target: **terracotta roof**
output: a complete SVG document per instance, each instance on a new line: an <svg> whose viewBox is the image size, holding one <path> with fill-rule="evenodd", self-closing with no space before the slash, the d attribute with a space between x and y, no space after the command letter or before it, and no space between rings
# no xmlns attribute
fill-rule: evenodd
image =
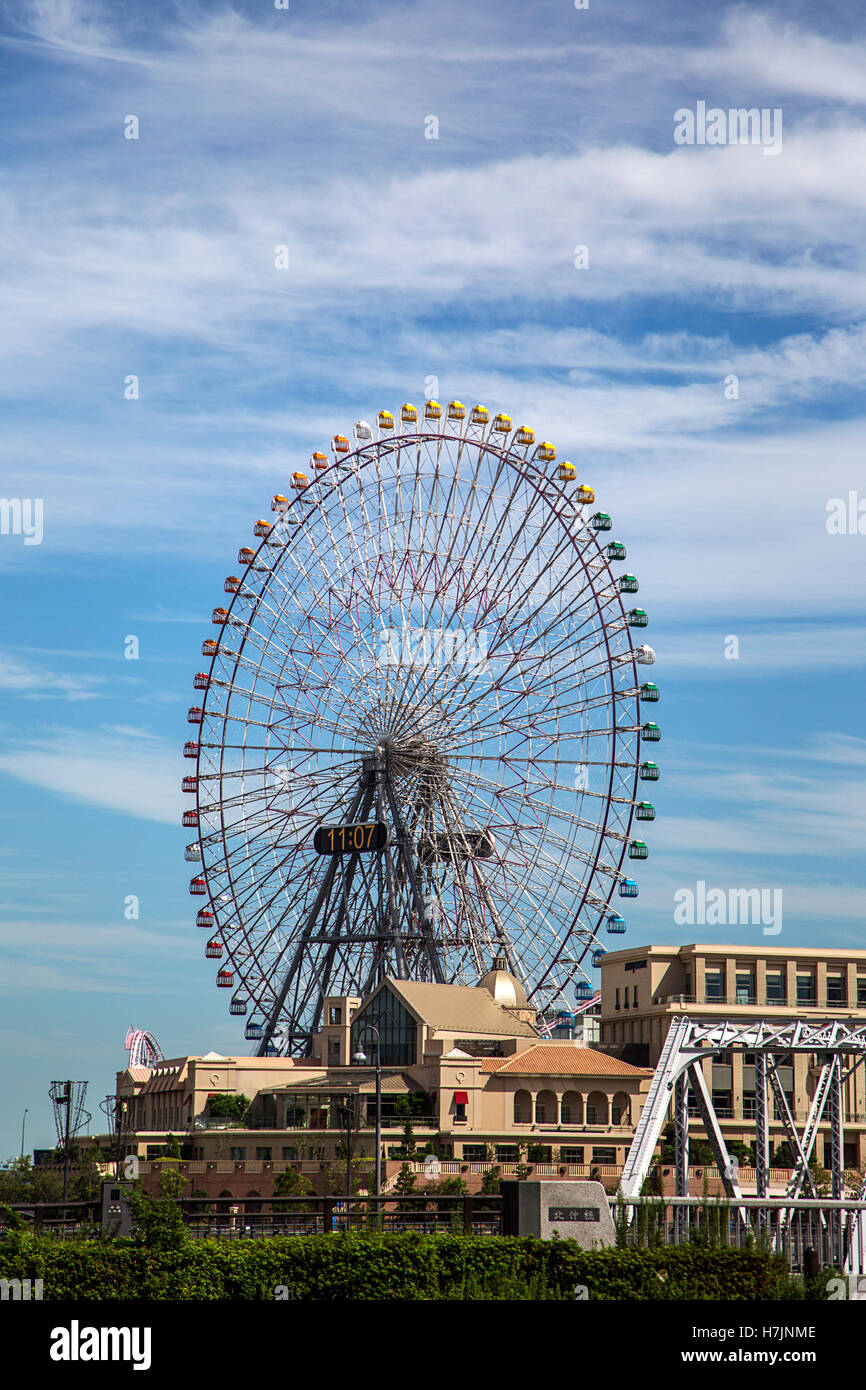
<svg viewBox="0 0 866 1390"><path fill-rule="evenodd" d="M538 1037L537 1030L529 1024L522 1022L495 1001L486 988L389 979L384 983L433 1029L462 1034L526 1037Z"/></svg>
<svg viewBox="0 0 866 1390"><path fill-rule="evenodd" d="M482 1073L495 1073L537 1075L617 1075L625 1077L640 1077L652 1074L652 1069L637 1067L605 1053L592 1049L575 1047L567 1044L552 1044L540 1043L506 1059L486 1058L482 1060Z"/></svg>

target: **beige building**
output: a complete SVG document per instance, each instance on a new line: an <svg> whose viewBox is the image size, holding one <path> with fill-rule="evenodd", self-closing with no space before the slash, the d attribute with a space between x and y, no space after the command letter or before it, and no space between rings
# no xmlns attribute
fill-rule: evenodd
<svg viewBox="0 0 866 1390"><path fill-rule="evenodd" d="M599 1048L637 1065L655 1067L672 1018L681 1014L703 1019L757 1020L842 1019L866 1023L866 951L768 946L745 946L700 943L677 947L656 945L607 953L603 962ZM726 1136L750 1143L754 1140L754 1058L748 1053L732 1051L704 1064L704 1074ZM860 1066L845 1081L845 1164L853 1169L866 1165L866 1078ZM807 1054L792 1054L779 1074L796 1122L806 1120L814 1091L815 1059ZM776 1146L785 1136L780 1120L773 1125L771 1143ZM829 1137L826 1131L818 1137L819 1158Z"/></svg>
<svg viewBox="0 0 866 1390"><path fill-rule="evenodd" d="M309 1059L205 1056L180 1058L118 1073L117 1092L126 1102L127 1121L134 1139L126 1148L147 1159L161 1153L169 1135L177 1137L190 1161L335 1160L345 1142L347 1106L360 1121L352 1141L359 1156L374 1153L376 1031L381 1047L383 1142L386 1157L399 1157L407 1107L411 1106L415 1144L447 1159L508 1163L528 1161L586 1165L621 1165L651 1080L651 1071L570 1041L542 1041L520 983L502 968L493 968L475 988L386 979L365 1001L345 996L325 1000L324 1023ZM251 1104L241 1120L223 1115L225 1096L246 1096ZM365 1063L352 1061L363 1050Z"/></svg>

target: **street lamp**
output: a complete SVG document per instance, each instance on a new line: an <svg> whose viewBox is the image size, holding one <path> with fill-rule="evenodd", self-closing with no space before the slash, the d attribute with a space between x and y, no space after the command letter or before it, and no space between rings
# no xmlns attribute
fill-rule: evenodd
<svg viewBox="0 0 866 1390"><path fill-rule="evenodd" d="M378 1029L370 1024L364 1024L362 1030L363 1034L368 1031L375 1034L376 1044L376 1059L375 1063L376 1077L376 1109L375 1132L375 1166L374 1195L378 1198L381 1194L381 1150L382 1146L381 1081L381 1060L380 1039ZM353 1055L353 1061L362 1064L367 1062L368 1058L361 1046L361 1040L359 1035L358 1051Z"/></svg>
<svg viewBox="0 0 866 1390"><path fill-rule="evenodd" d="M24 1156L24 1140L26 1117L30 1110L26 1108L24 1111L22 1119L21 1146L21 1153L20 1155L22 1163Z"/></svg>

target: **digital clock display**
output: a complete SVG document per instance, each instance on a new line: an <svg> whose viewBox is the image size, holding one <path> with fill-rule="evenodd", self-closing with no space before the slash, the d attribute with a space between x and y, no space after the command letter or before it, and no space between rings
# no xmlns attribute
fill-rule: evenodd
<svg viewBox="0 0 866 1390"><path fill-rule="evenodd" d="M381 821L365 823L349 824L327 827L319 827L314 833L314 849L319 854L328 856L355 853L384 851L389 842L389 829L386 823Z"/></svg>

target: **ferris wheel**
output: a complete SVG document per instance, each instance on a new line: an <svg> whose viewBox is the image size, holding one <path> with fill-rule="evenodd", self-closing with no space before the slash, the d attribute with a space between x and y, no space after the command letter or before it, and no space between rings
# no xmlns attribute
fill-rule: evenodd
<svg viewBox="0 0 866 1390"><path fill-rule="evenodd" d="M182 785L196 800L182 820L198 832L185 857L198 864L189 892L204 899L196 923L209 932L205 955L220 962L216 984L231 991L230 1013L247 1016L246 1037L268 1050L307 1053L327 997L366 994L386 977L473 985L502 956L543 1017L593 993L587 970L605 954L600 934L626 930L612 899L638 895L626 860L647 858L647 844L632 835L632 823L655 818L640 783L658 780L658 766L642 755L642 743L659 741L659 727L642 715L660 692L638 673L655 655L631 636L649 621L643 609L625 607L639 587L634 575L611 571L627 554L590 487L531 430L485 408L430 402L379 413L375 427L361 421L291 476L290 496L274 496L271 520L259 520L213 615L218 634L202 644L210 665L193 680L202 702L187 713L198 732L183 751L196 767Z"/></svg>

